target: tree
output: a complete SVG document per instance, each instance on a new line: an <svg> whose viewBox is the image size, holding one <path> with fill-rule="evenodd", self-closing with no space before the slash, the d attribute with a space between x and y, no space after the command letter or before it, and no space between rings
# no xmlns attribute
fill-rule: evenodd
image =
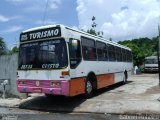
<svg viewBox="0 0 160 120"><path fill-rule="evenodd" d="M142 38L130 40L120 41L118 43L128 47L132 49L133 59L134 65L138 65L139 66L143 64L145 57L153 55L156 55L158 46L157 45L158 41L158 37L157 37L150 39L146 37L147 38Z"/></svg>
<svg viewBox="0 0 160 120"><path fill-rule="evenodd" d="M97 31L95 30L97 26L97 23L95 22L96 18L94 15L91 20L92 20L92 24L90 29L87 30L87 33L89 33L93 35L102 37L103 33L103 31Z"/></svg>
<svg viewBox="0 0 160 120"><path fill-rule="evenodd" d="M3 55L7 53L6 50L6 45L3 38L1 36L0 38L0 55Z"/></svg>
<svg viewBox="0 0 160 120"><path fill-rule="evenodd" d="M9 52L9 54L19 53L17 52L19 52L19 48L16 46L12 48Z"/></svg>
<svg viewBox="0 0 160 120"><path fill-rule="evenodd" d="M15 53L19 52L19 48L16 46L12 48L12 52Z"/></svg>

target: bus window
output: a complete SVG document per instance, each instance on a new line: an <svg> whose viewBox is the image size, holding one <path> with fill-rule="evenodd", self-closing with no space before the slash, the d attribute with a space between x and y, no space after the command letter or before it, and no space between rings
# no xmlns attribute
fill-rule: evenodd
<svg viewBox="0 0 160 120"><path fill-rule="evenodd" d="M129 62L130 62L130 59L131 55L130 57L131 54L129 50L126 50L126 61Z"/></svg>
<svg viewBox="0 0 160 120"><path fill-rule="evenodd" d="M82 42L82 51L84 60L92 60L90 61L96 60L97 56L96 58L96 54L95 41L94 40L83 37L81 38Z"/></svg>
<svg viewBox="0 0 160 120"><path fill-rule="evenodd" d="M158 59L154 58L150 59L152 58L148 59L145 59L145 64L158 64Z"/></svg>
<svg viewBox="0 0 160 120"><path fill-rule="evenodd" d="M104 61L108 60L107 49L106 44L102 42L98 42L97 40L96 44L97 52L97 56L99 61Z"/></svg>
<svg viewBox="0 0 160 120"><path fill-rule="evenodd" d="M109 45L108 49L109 55L109 61L115 61L116 60L115 55L115 47L113 45Z"/></svg>
<svg viewBox="0 0 160 120"><path fill-rule="evenodd" d="M126 50L122 48L122 61L125 62L126 62Z"/></svg>
<svg viewBox="0 0 160 120"><path fill-rule="evenodd" d="M115 47L116 53L116 59L118 62L122 61L122 59L121 48L119 47Z"/></svg>
<svg viewBox="0 0 160 120"><path fill-rule="evenodd" d="M30 43L21 44L20 48L19 61L19 69L45 69L62 68L66 68L68 65L67 49L66 44L64 40L65 39L53 39L55 40L42 41L41 43L41 41ZM33 67L28 67L28 66L32 66Z"/></svg>
<svg viewBox="0 0 160 120"><path fill-rule="evenodd" d="M69 50L70 60L70 64L71 68L74 68L80 63L81 59L81 52L80 41L79 40L71 39L69 41Z"/></svg>

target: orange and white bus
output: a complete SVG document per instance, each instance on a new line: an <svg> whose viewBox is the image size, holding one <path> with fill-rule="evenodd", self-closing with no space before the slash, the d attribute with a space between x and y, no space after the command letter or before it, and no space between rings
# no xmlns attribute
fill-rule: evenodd
<svg viewBox="0 0 160 120"><path fill-rule="evenodd" d="M93 90L102 88L122 81L126 82L128 76L131 75L131 71L133 66L131 49L127 47L120 45L115 42L110 41L97 36L96 36L61 25L50 25L30 29L23 31L20 35L20 41L19 60L18 71L17 88L19 92L24 93L43 93L47 95L54 95L75 96L81 94L85 94L87 98L92 96Z"/></svg>

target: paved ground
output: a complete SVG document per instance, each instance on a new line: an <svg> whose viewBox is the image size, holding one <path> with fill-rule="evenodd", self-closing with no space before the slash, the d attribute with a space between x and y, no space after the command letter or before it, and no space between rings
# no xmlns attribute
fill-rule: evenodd
<svg viewBox="0 0 160 120"><path fill-rule="evenodd" d="M44 112L29 110L20 109L16 108L5 108L1 107L0 110L0 120L129 120L145 120L143 119L152 120L158 120L160 119L160 115L130 115L124 114L126 115L110 114L105 114L87 113L68 113L70 114L62 113L56 113Z"/></svg>
<svg viewBox="0 0 160 120"><path fill-rule="evenodd" d="M23 100L18 99L14 99L0 100L0 106L9 107L17 107L25 109L31 109L43 111L56 112L69 112L67 113L76 112L86 113L91 112L96 113L127 114L160 114L160 101L158 100L160 97L160 89L158 85L159 81L158 80L158 74L142 74L140 75L136 75L131 77L126 85L118 84L113 86L109 88L102 89L96 92L93 98L89 99L84 99L80 96L72 98L58 97L56 97L48 98L42 95L38 96L33 96Z"/></svg>

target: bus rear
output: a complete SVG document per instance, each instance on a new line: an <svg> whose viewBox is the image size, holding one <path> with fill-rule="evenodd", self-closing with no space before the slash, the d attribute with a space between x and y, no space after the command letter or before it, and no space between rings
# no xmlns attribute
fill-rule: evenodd
<svg viewBox="0 0 160 120"><path fill-rule="evenodd" d="M24 93L41 93L59 95L69 96L69 84L70 76L69 78L68 56L68 52L66 40L61 36L61 30L60 26L54 26L56 27L46 28L42 28L34 29L22 32L20 36L20 45L19 56L18 71L17 88L19 92Z"/></svg>

